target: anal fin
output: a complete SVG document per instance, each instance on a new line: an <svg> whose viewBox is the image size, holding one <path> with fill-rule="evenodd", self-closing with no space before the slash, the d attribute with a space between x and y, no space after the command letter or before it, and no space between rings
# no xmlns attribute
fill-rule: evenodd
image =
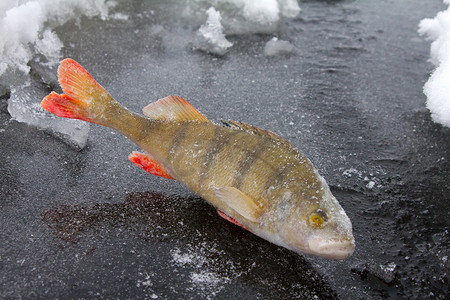
<svg viewBox="0 0 450 300"><path fill-rule="evenodd" d="M166 170L166 169L153 159L150 155L142 153L135 151L134 151L130 154L129 159L130 161L147 172L154 175L159 176L170 179L174 179Z"/></svg>

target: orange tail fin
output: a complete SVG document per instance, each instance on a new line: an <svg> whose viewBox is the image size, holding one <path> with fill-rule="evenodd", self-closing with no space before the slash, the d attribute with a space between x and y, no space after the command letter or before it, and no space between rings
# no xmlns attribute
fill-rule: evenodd
<svg viewBox="0 0 450 300"><path fill-rule="evenodd" d="M44 98L41 103L42 107L58 116L69 118L78 119L103 125L105 125L104 115L105 107L112 102L116 102L104 88L79 64L72 59L68 58L62 61L58 69L58 79L65 94L58 94L54 92Z"/></svg>
<svg viewBox="0 0 450 300"><path fill-rule="evenodd" d="M60 117L70 118L74 119L78 119L90 122L95 122L90 119L85 111L86 103L70 97L65 94L58 94L53 92L42 100L41 104L43 108L52 113Z"/></svg>

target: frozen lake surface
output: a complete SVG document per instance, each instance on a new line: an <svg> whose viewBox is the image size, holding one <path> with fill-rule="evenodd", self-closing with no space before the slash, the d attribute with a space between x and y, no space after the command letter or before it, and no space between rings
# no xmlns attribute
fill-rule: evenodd
<svg viewBox="0 0 450 300"><path fill-rule="evenodd" d="M179 183L146 174L129 162L127 157L137 146L106 127L77 125L73 132L57 133L12 120L7 108L8 103L38 102L53 89L58 90L55 65L43 63L43 52L54 55L49 49L33 52L28 63L0 77L0 241L0 298L232 298L265 299L269 298L336 299L425 298L442 299L449 294L450 162L450 129L432 121L422 89L434 67L429 61L430 42L417 34L418 24L424 18L431 18L448 7L438 0L388 0L382 1L346 0L340 1L298 1L302 11L293 17L293 10L280 11L280 20L268 13L264 22L271 26L259 27L254 16L241 14L233 20L233 9L217 5L224 28L215 28L222 39L218 53L211 50L206 34L199 41L199 28L207 26L207 6L189 1L189 5L176 1L120 1L105 12L102 6L93 14L81 11L77 18L69 17L52 31L63 45L60 56L76 59L122 104L137 112L149 103L171 94L181 95L211 120L232 119L268 129L288 139L306 154L320 171L352 221L356 244L355 254L347 261L333 261L295 253L267 242L217 216L213 208ZM213 12L209 14L212 24L219 19ZM43 47L55 36L48 32ZM39 108L29 104L30 109L39 115ZM29 76L19 73L29 66Z"/></svg>

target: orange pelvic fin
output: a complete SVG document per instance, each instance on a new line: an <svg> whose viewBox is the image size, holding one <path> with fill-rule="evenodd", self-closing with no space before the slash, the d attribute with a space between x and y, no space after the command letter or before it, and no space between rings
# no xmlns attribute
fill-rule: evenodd
<svg viewBox="0 0 450 300"><path fill-rule="evenodd" d="M147 116L153 119L159 120L174 121L191 121L208 122L212 122L208 119L196 109L186 100L178 96L170 95L155 102L150 104L143 108L143 113Z"/></svg>
<svg viewBox="0 0 450 300"><path fill-rule="evenodd" d="M237 221L233 218L229 216L222 211L221 210L217 210L217 211L219 215L220 216L226 220L247 230L249 229L247 228L243 225Z"/></svg>
<svg viewBox="0 0 450 300"><path fill-rule="evenodd" d="M129 159L130 161L147 172L154 175L159 176L170 179L175 179L165 170L166 169L153 159L150 155L142 153L135 151L134 151L130 154Z"/></svg>

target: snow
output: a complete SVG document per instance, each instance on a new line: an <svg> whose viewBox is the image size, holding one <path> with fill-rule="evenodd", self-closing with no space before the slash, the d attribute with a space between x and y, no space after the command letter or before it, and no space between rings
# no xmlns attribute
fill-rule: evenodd
<svg viewBox="0 0 450 300"><path fill-rule="evenodd" d="M40 53L44 55L48 60L47 65L54 66L58 65L59 61L61 57L61 50L63 46L62 42L56 34L49 29L47 29L42 34L43 38L36 41L36 50Z"/></svg>
<svg viewBox="0 0 450 300"><path fill-rule="evenodd" d="M277 31L282 17L294 18L300 11L297 1L289 0L263 0L259 1L243 0L219 0L212 2L216 5L211 7L205 12L208 16L206 24L202 25L198 31L194 43L194 48L199 49L212 54L223 56L232 45L226 38L226 34L234 34L273 33ZM294 48L288 41L279 41L275 40L269 42L263 53L268 56L274 56L293 52Z"/></svg>
<svg viewBox="0 0 450 300"><path fill-rule="evenodd" d="M271 40L266 43L264 50L264 55L269 56L276 56L281 55L290 54L294 52L294 47L290 42L282 40L278 40L278 38L274 36ZM292 124L290 125L293 125L293 121Z"/></svg>
<svg viewBox="0 0 450 300"><path fill-rule="evenodd" d="M212 1L196 0L188 0L183 7L182 16L194 24L200 19L205 18L205 11L212 6L216 11L220 12L225 35L238 35L259 33L266 34L272 34L279 30L281 21L285 18L294 18L301 11L296 0L261 0L257 1L249 0L216 0Z"/></svg>
<svg viewBox="0 0 450 300"><path fill-rule="evenodd" d="M64 0L49 0L29 1L4 1L0 6L0 73L2 85L10 85L11 97L8 102L8 110L13 119L44 129L61 138L70 145L82 149L87 143L89 124L74 120L57 118L44 111L40 106L40 102L45 94L38 96L27 91L30 84L30 61L34 60L37 64L36 68L42 72L41 77L51 72L56 73L56 67L62 58L61 51L64 45L53 29L71 19L85 15L90 17L97 16L105 20L108 16L109 5L102 0L84 0L80 1ZM23 75L17 75L18 71Z"/></svg>
<svg viewBox="0 0 450 300"><path fill-rule="evenodd" d="M221 23L221 19L220 12L217 11L212 7L207 10L208 18L205 24L201 26L197 33L197 37L194 43L194 48L202 50L206 52L223 56L232 45L225 37Z"/></svg>
<svg viewBox="0 0 450 300"><path fill-rule="evenodd" d="M225 253L216 249L216 245L209 245L205 243L200 243L200 244L189 246L183 249L176 248L171 252L172 258L172 262L178 267L189 270L189 274L190 290L194 290L205 298L211 298L216 296L221 291L235 278L237 278L242 275L240 271L236 271L237 267L231 263L227 264L225 270L219 262L219 257Z"/></svg>
<svg viewBox="0 0 450 300"><path fill-rule="evenodd" d="M436 67L436 68L424 86L424 92L427 97L427 106L431 113L432 118L434 121L450 128L450 6L447 10L439 12L434 19L427 18L422 20L419 25L419 34L427 36L432 42L430 51L431 61ZM450 5L450 0L444 0L445 4Z"/></svg>
<svg viewBox="0 0 450 300"><path fill-rule="evenodd" d="M37 42L40 46L40 52L45 55L49 53L48 59L55 60L54 54L62 48L62 43L56 35L51 32L51 28L63 24L68 20L74 17L78 17L82 15L95 16L99 15L102 19L106 19L108 14L108 5L102 0L85 0L81 1L61 0L50 0L32 1L31 0L18 2L8 1L0 6L0 75L4 74L8 68L16 68L25 73L29 72L30 68L27 64L34 54L33 47ZM44 45L50 47L49 51L41 51ZM56 41L56 45L51 43ZM55 57L59 60L61 57Z"/></svg>

